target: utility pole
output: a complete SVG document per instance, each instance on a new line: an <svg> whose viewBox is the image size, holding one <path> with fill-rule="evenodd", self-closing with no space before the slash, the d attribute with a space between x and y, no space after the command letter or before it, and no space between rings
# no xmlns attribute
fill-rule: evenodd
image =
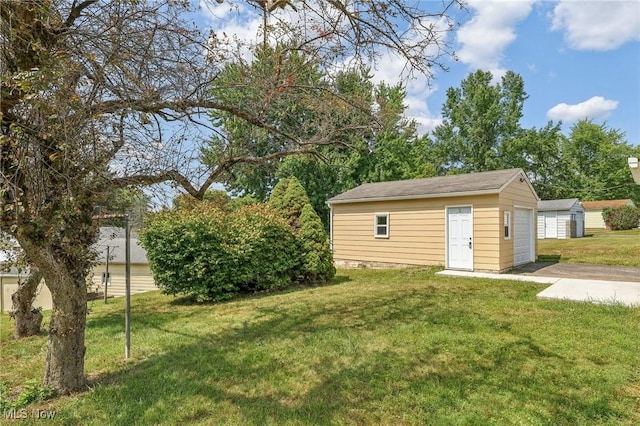
<svg viewBox="0 0 640 426"><path fill-rule="evenodd" d="M93 216L94 220L119 218L124 219L125 229L125 310L125 359L130 358L130 300L131 275L130 262L131 264L130 255L130 233L129 214L103 214L101 215Z"/></svg>
<svg viewBox="0 0 640 426"><path fill-rule="evenodd" d="M104 302L106 305L107 301L107 289L109 282L109 271L110 251L110 247L111 246L107 245L106 258L106 268L104 280Z"/></svg>
<svg viewBox="0 0 640 426"><path fill-rule="evenodd" d="M129 215L124 213L125 231L126 242L125 247L125 312L125 359L130 358L130 286L131 288L130 276L131 272L130 267L130 232Z"/></svg>

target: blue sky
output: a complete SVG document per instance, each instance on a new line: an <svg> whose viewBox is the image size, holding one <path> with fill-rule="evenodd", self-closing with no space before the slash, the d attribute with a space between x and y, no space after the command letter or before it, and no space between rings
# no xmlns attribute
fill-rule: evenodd
<svg viewBox="0 0 640 426"><path fill-rule="evenodd" d="M572 124L581 119L588 118L625 133L627 142L640 146L640 0L615 0L601 1L577 0L545 1L518 0L504 1L472 0L467 2L467 10L457 12L454 16L460 27L448 37L460 60L446 62L449 72L437 71L429 87L421 77L407 81L407 114L419 123L421 132L428 132L441 122L440 112L448 87L457 87L468 74L478 69L490 70L498 80L508 69L523 76L529 98L525 103L521 124L524 128L543 127L550 120L563 122L563 131L568 132ZM213 0L199 0L207 21L215 30L253 39L260 24L260 17L247 6L231 11L228 3L219 4ZM394 58L383 58L376 68L375 79L389 83L398 82L403 64ZM441 1L423 1L424 8L439 8Z"/></svg>
<svg viewBox="0 0 640 426"><path fill-rule="evenodd" d="M438 83L441 88L457 85L469 72L479 68L492 70L496 76L507 70L515 71L523 77L530 98L526 101L522 123L524 127L543 126L549 120L562 120L566 132L577 119L589 118L598 123L606 122L609 126L625 132L629 143L635 145L640 144L640 2L635 1L513 1L507 2L469 1L471 15L465 19L455 38L461 61L453 66L451 74L438 76ZM497 32L503 43L487 43L490 47L482 54L483 34ZM442 91L433 95L434 100L444 99ZM440 112L435 101L433 113Z"/></svg>

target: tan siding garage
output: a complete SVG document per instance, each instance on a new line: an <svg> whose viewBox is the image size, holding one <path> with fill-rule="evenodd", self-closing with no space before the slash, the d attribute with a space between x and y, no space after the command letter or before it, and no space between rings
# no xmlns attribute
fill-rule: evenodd
<svg viewBox="0 0 640 426"><path fill-rule="evenodd" d="M517 207L532 216L539 200L525 174L519 169L401 181L366 184L331 199L328 203L331 208L331 242L337 266L374 265L382 266L405 265L442 265L449 268L472 270L501 271L516 265L514 246L515 228L509 221ZM517 251L518 261L524 259L535 260L535 222L531 219L528 224L526 245L528 252Z"/></svg>

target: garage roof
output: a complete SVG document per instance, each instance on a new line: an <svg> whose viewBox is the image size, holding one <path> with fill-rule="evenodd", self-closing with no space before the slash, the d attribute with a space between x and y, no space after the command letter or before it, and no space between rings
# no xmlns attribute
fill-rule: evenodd
<svg viewBox="0 0 640 426"><path fill-rule="evenodd" d="M126 264L126 255L125 250L126 246L125 229L114 227L101 227L99 239L93 247L98 254L98 260L102 263L106 263L107 245L109 248L110 263L115 264ZM131 248L130 259L132 264L148 264L145 250L139 245L137 232L131 231L130 250Z"/></svg>
<svg viewBox="0 0 640 426"><path fill-rule="evenodd" d="M615 208L622 207L626 205L630 205L633 206L634 204L631 199L621 199L617 200L612 200L590 201L585 201L582 203L585 209L592 210L598 210L606 208Z"/></svg>
<svg viewBox="0 0 640 426"><path fill-rule="evenodd" d="M370 183L364 184L336 196L328 200L328 204L406 199L448 197L464 195L474 195L498 193L516 178L521 177L531 186L521 168L512 169L443 176L428 178L386 182Z"/></svg>
<svg viewBox="0 0 640 426"><path fill-rule="evenodd" d="M575 204L580 202L577 198L573 198L569 199L547 200L542 200L538 202L538 211L568 211L572 209Z"/></svg>

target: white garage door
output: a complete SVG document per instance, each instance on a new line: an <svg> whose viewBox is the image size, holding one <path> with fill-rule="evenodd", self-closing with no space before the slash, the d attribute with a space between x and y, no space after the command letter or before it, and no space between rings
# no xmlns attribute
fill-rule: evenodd
<svg viewBox="0 0 640 426"><path fill-rule="evenodd" d="M515 208L514 233L514 264L519 265L534 261L533 230L533 210Z"/></svg>

